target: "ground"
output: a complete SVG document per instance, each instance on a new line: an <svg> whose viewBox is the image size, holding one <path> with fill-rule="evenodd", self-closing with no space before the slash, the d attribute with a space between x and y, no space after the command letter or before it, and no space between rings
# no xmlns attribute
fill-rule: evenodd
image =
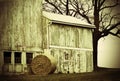
<svg viewBox="0 0 120 81"><path fill-rule="evenodd" d="M71 74L50 74L45 76L35 75L26 75L28 74L24 75L10 75L12 76L8 75L10 76L6 75L1 75L0 77L0 81L120 81L120 71L110 71L102 70L104 71L100 71L85 73Z"/></svg>

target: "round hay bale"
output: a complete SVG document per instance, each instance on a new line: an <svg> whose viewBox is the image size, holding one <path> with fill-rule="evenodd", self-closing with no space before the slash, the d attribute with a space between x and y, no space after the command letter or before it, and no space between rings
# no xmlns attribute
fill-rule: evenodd
<svg viewBox="0 0 120 81"><path fill-rule="evenodd" d="M32 61L31 66L32 72L37 75L46 75L52 73L56 70L56 61L51 55L47 54L48 55L39 55L35 57Z"/></svg>

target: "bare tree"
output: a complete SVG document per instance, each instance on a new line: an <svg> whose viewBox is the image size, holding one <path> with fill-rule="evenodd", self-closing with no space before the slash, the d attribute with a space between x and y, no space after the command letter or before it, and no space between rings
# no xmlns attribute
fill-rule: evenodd
<svg viewBox="0 0 120 81"><path fill-rule="evenodd" d="M96 28L93 34L93 44L94 42L93 46L94 52L93 51L94 57L93 55L94 61L94 68L97 69L97 50L98 40L102 37L107 36L109 34L116 35L114 36L120 37L118 34L120 34L120 28L118 28L120 24L120 20L117 20L117 22L112 22L115 21L115 20L118 15L119 18L120 14L115 14L115 16L112 12L112 8L113 10L115 6L116 8L119 4L118 0L116 0L111 4L109 5L104 3L107 3L106 0L93 0L94 14L94 24L96 27ZM118 29L116 33L112 33L111 30L115 29L116 28ZM99 29L102 28L102 30ZM105 23L106 22L108 23Z"/></svg>
<svg viewBox="0 0 120 81"><path fill-rule="evenodd" d="M98 41L101 37L108 36L106 35L111 34L120 38L120 25L119 27L120 23L120 13L118 12L114 13L116 9L116 8L120 7L119 1L117 0L110 1L112 0L110 0L108 3L108 0L45 0L44 6L44 10L49 11L51 11L55 13L62 14L70 15L71 16L85 19L89 24L94 24L96 27L93 33L93 50L94 48L93 52L94 66L95 71L97 68L97 49ZM116 32L112 32L113 28L114 29L118 30Z"/></svg>

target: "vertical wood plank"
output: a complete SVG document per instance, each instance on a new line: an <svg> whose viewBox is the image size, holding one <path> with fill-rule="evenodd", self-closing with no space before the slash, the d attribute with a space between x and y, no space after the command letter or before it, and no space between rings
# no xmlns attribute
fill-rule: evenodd
<svg viewBox="0 0 120 81"><path fill-rule="evenodd" d="M87 72L89 72L93 71L93 59L92 55L93 55L91 51L86 51L86 55L87 61L86 60L87 66Z"/></svg>
<svg viewBox="0 0 120 81"><path fill-rule="evenodd" d="M41 48L46 49L50 48L49 47L50 42L49 39L49 31L50 33L49 27L51 27L50 20L45 18L46 17L42 17L42 26L43 24L42 31L42 43L43 47Z"/></svg>
<svg viewBox="0 0 120 81"><path fill-rule="evenodd" d="M87 66L86 61L86 56L85 51L80 51L80 72L86 72L86 64Z"/></svg>
<svg viewBox="0 0 120 81"><path fill-rule="evenodd" d="M42 0L14 0L10 1L12 0L8 0L4 1L4 0L0 2L0 7L1 5L0 12L0 21L2 21L1 24L0 29L3 29L0 32L1 36L0 36L1 38L0 43L2 47L0 48L4 49L21 50L23 50L20 48L26 47L26 51L28 49L38 48L41 48L42 44L42 40L38 40L38 38L41 39L42 37L42 36L38 34L42 34L42 30L39 28L42 28L41 21L42 9L41 11L42 7Z"/></svg>
<svg viewBox="0 0 120 81"><path fill-rule="evenodd" d="M80 60L83 60L79 57L81 57L80 52L81 51L73 50L72 52L74 55L74 67L73 65L74 69L75 74L76 73L80 73L80 70L82 65L80 65Z"/></svg>
<svg viewBox="0 0 120 81"><path fill-rule="evenodd" d="M59 42L60 46L65 46L66 35L64 26L60 25L60 38Z"/></svg>

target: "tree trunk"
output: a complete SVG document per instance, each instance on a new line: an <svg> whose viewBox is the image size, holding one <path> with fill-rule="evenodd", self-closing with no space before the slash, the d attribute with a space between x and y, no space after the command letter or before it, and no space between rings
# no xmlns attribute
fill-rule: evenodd
<svg viewBox="0 0 120 81"><path fill-rule="evenodd" d="M69 0L67 0L66 5L66 15L69 15Z"/></svg>
<svg viewBox="0 0 120 81"><path fill-rule="evenodd" d="M98 41L100 37L99 26L100 22L99 21L99 10L97 2L98 4L98 0L94 0L94 24L96 28L95 29L93 35L93 59L94 67L94 71L98 70L97 63L97 51Z"/></svg>
<svg viewBox="0 0 120 81"><path fill-rule="evenodd" d="M97 71L98 70L97 63L98 50L98 42L99 38L96 31L94 31L93 36L93 61L94 67L94 71Z"/></svg>

